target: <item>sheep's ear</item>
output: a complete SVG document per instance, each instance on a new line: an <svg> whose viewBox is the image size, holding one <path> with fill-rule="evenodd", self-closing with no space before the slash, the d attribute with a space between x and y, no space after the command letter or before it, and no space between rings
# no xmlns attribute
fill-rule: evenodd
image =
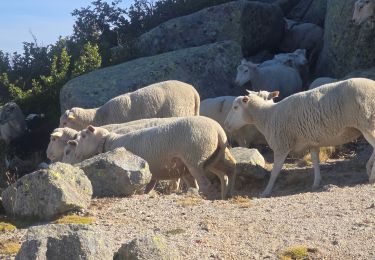
<svg viewBox="0 0 375 260"><path fill-rule="evenodd" d="M86 128L91 132L94 133L95 129L94 126L90 125Z"/></svg>
<svg viewBox="0 0 375 260"><path fill-rule="evenodd" d="M248 96L244 96L242 99L243 104L244 103L247 103L249 101L249 97Z"/></svg>
<svg viewBox="0 0 375 260"><path fill-rule="evenodd" d="M250 90L245 89L247 90L245 91L249 94L255 94L255 92Z"/></svg>
<svg viewBox="0 0 375 260"><path fill-rule="evenodd" d="M50 134L52 135L50 136L55 137L60 137L64 134L61 132L57 131Z"/></svg>
<svg viewBox="0 0 375 260"><path fill-rule="evenodd" d="M241 65L243 65L247 64L247 61L244 57L241 61Z"/></svg>
<svg viewBox="0 0 375 260"><path fill-rule="evenodd" d="M69 140L68 143L69 145L76 146L78 145L78 142L75 140Z"/></svg>
<svg viewBox="0 0 375 260"><path fill-rule="evenodd" d="M270 92L270 99L272 99L278 97L279 97L279 91L272 91L274 92Z"/></svg>
<svg viewBox="0 0 375 260"><path fill-rule="evenodd" d="M71 112L69 112L68 117L68 119L73 120L75 119L75 117L73 113Z"/></svg>

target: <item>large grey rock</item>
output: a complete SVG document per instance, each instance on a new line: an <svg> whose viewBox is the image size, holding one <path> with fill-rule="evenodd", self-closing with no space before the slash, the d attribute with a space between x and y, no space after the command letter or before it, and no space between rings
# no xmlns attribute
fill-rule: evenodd
<svg viewBox="0 0 375 260"><path fill-rule="evenodd" d="M8 215L12 215L30 217L35 217L43 219L49 219L66 212L74 210L86 209L90 202L92 194L92 187L90 182L82 170L67 164L59 163L54 163L47 169L42 169L26 175L21 178L2 192L3 205Z"/></svg>
<svg viewBox="0 0 375 260"><path fill-rule="evenodd" d="M241 49L239 45L231 40L223 42L171 52L155 56L137 59L128 62L94 71L74 79L65 84L60 93L61 111L77 106L87 108L100 106L115 96L126 93L157 82L168 80L179 80L191 84L196 87L202 98L226 95L234 95L243 93L240 88L234 88L234 80L236 73L236 68L240 62L242 57Z"/></svg>
<svg viewBox="0 0 375 260"><path fill-rule="evenodd" d="M144 160L128 151L124 148L119 148L112 151L95 156L80 163L75 165L76 166L83 170L92 183L93 191L93 196L99 197L118 196L124 196L131 195L144 189L144 188L150 181L152 176L149 169L148 163Z"/></svg>
<svg viewBox="0 0 375 260"><path fill-rule="evenodd" d="M322 27L324 26L325 17L327 8L327 0L302 0L290 11L292 12L288 13L287 18L298 21L304 22L313 23Z"/></svg>
<svg viewBox="0 0 375 260"><path fill-rule="evenodd" d="M373 17L360 25L354 25L351 20L353 13L355 0L328 0L327 5L327 11L325 23L324 46L318 62L317 71L317 76L328 76L338 78L344 77L347 74L355 70L369 68L375 66L375 55L373 42L375 41L375 18Z"/></svg>
<svg viewBox="0 0 375 260"><path fill-rule="evenodd" d="M145 33L138 38L135 43L137 51L143 56L148 56L175 50L198 46L225 40L232 40L242 45L243 55L248 56L264 49L272 49L276 47L277 43L282 37L284 23L282 10L276 5L257 2L252 2L240 0L227 3L207 8L192 14L176 18L163 23L150 31Z"/></svg>
<svg viewBox="0 0 375 260"><path fill-rule="evenodd" d="M167 246L163 238L159 236L156 235L152 236L146 236L141 238L137 238L126 244L123 244L122 246L115 255L113 259L116 260L147 260L151 259L166 260L177 260L183 258L179 254L175 248Z"/></svg>
<svg viewBox="0 0 375 260"><path fill-rule="evenodd" d="M236 172L238 177L250 178L257 179L263 179L269 176L265 168L265 161L263 157L257 149L250 149L242 147L231 148L230 152L236 160Z"/></svg>
<svg viewBox="0 0 375 260"><path fill-rule="evenodd" d="M90 259L94 260L99 259L112 259L112 254L108 241L99 230L93 228L86 225L81 225L71 224L67 225L49 224L49 225L30 227L26 236L26 240L22 245L15 259L20 260L42 260L46 259L51 260L75 260Z"/></svg>

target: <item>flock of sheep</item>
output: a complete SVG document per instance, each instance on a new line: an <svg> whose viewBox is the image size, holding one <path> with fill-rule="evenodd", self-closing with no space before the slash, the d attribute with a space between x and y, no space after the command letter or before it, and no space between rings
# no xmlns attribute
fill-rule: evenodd
<svg viewBox="0 0 375 260"><path fill-rule="evenodd" d="M262 136L274 152L274 165L269 183L262 195L266 196L270 194L274 183L288 154L294 151L299 152L307 149L311 150L315 176L313 188L318 187L320 182L319 159L319 147L340 145L354 140L362 134L371 145L375 146L375 81L363 78L355 78L323 85L314 89L294 94L275 104L272 100L279 96L279 91L249 91L247 96L233 97L224 97L205 100L200 103L199 95L193 86L179 81L168 81L157 83L111 99L101 107L93 109L73 108L65 112L60 119L60 128L53 130L47 152L48 158L52 161L60 161L73 164L101 153L124 147L131 152L145 159L149 163L152 179L145 192L151 191L157 180L175 180L182 178L189 187L198 187L201 192L209 197L214 191L205 172L211 172L219 178L221 183L221 198L225 198L233 192L236 175L235 160L230 152L227 135L222 126L230 133L237 133L238 138L243 134L256 132L256 136ZM373 164L375 158L374 153L367 164L367 172L371 182L375 181L375 172Z"/></svg>
<svg viewBox="0 0 375 260"><path fill-rule="evenodd" d="M46 153L51 162L61 161L67 163L74 164L101 153L123 147L146 160L149 164L153 179L146 187L145 192L152 190L157 180L175 180L177 185L180 178L190 187L195 187L209 198L215 192L211 183L206 174L210 171L220 179L222 200L232 194L236 177L236 162L230 151L227 135L239 146L247 147L254 144L268 144L274 153L274 164L269 182L262 195L266 196L270 195L275 181L289 153L310 150L315 174L313 189L320 185L319 148L325 146L337 146L351 141L362 135L375 149L375 81L362 78L354 78L341 81L331 78L317 78L307 87L309 71L308 64L323 33L317 25L296 23L290 20L286 20L288 31L296 44L291 47L287 37L282 45L285 52L276 55L271 59L258 64L243 59L238 67L235 81L239 87L251 82L252 89L245 97L226 96L206 99L200 102L200 97L194 86L175 80L160 82L114 98L98 108L88 109L74 107L61 114L59 127L52 131ZM9 103L0 110L0 137L7 143L25 129L23 113L15 103ZM353 21L359 24L373 14L375 2L367 0L357 0L353 16ZM374 152L365 166L370 182L375 182ZM305 35L299 40L295 39L308 27L309 35ZM275 97L282 100L274 103Z"/></svg>

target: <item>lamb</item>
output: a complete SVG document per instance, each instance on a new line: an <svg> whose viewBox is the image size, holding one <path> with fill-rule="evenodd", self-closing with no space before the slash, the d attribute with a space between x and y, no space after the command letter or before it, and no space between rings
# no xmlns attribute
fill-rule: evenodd
<svg viewBox="0 0 375 260"><path fill-rule="evenodd" d="M237 75L235 81L237 85L242 86L249 81L251 82L252 88L253 91L266 90L271 92L276 91L280 91L282 98L286 97L292 94L302 90L302 81L300 76L297 70L288 66L281 64L276 64L268 66L259 66L249 61L243 60L237 69Z"/></svg>
<svg viewBox="0 0 375 260"><path fill-rule="evenodd" d="M4 140L7 145L14 139L21 136L26 130L26 124L25 117L19 106L13 102L8 102L4 106L0 108L0 139Z"/></svg>
<svg viewBox="0 0 375 260"><path fill-rule="evenodd" d="M209 117L215 120L223 127L227 115L231 108L233 102L236 97L234 96L221 96L223 97L210 98L206 99L201 102L200 109L200 115ZM241 147L247 147L251 144L266 144L264 136L257 130L255 126L251 125L247 125L237 130L230 134L230 137L232 139ZM266 100L271 100L275 97L270 92L266 91L261 91L259 92L254 92ZM227 136L229 136L227 132Z"/></svg>
<svg viewBox="0 0 375 260"><path fill-rule="evenodd" d="M375 1L373 0L359 0L355 2L353 15L352 20L356 25L360 25L370 17L374 15L375 5Z"/></svg>
<svg viewBox="0 0 375 260"><path fill-rule="evenodd" d="M221 196L223 200L233 189L235 177L235 160L229 151L228 147L227 138L224 131L219 124L210 118L199 116L193 116L191 117L182 117L171 123L135 131L124 135L109 133L106 129L90 126L78 134L77 139L69 142L71 144L76 144L75 156L78 161L106 151L112 150L118 147L124 147L131 152L145 159L149 164L152 175L152 180L174 179L181 177L190 173L196 180L199 186L200 191L207 195L212 188L205 174L205 169L218 176L221 182ZM226 181L227 176L229 180L229 185Z"/></svg>
<svg viewBox="0 0 375 260"><path fill-rule="evenodd" d="M176 80L171 80L154 84L140 89L136 91L118 96L110 100L102 106L94 109L86 109L75 107L66 111L60 118L60 127L69 127L77 130L81 130L91 124L98 126L116 123L122 123L144 118L170 117L179 116L191 116L199 114L200 96L193 86Z"/></svg>
<svg viewBox="0 0 375 260"><path fill-rule="evenodd" d="M327 84L335 82L339 81L338 80L338 79L327 77L320 77L316 79L309 85L309 89L313 89L321 86Z"/></svg>
<svg viewBox="0 0 375 260"><path fill-rule="evenodd" d="M308 61L306 57L306 50L304 49L298 49L293 52L289 53L282 53L276 54L272 60L267 60L260 64L258 65L261 67L272 65L276 63L282 64L296 69L299 73L303 83L304 86L307 81L309 76L309 66Z"/></svg>
<svg viewBox="0 0 375 260"><path fill-rule="evenodd" d="M70 153L73 147L68 147L64 153L64 148L67 144L69 140L72 140L76 138L78 131L67 127L63 128L56 128L51 134L49 143L46 152L48 160L49 159L53 162L60 161L71 164L75 163ZM113 132L119 134L125 134L137 130L149 127L151 127L171 122L175 120L175 118L153 118L151 119L143 119L120 124L113 124L101 126L110 132ZM70 154L64 158L66 153Z"/></svg>
<svg viewBox="0 0 375 260"><path fill-rule="evenodd" d="M354 140L362 134L369 143L375 148L375 81L363 78L354 78L325 85L315 89L293 95L275 104L268 102L253 94L236 98L224 124L229 132L249 124L254 124L265 137L270 147L274 152L274 165L269 182L262 195L265 196L269 195L286 157L292 151L299 152L310 148L314 171L314 179L313 188L317 188L320 182L319 157L319 148L326 146L337 146ZM375 169L374 165L375 155L375 149L366 165L367 173L371 183L375 182Z"/></svg>
<svg viewBox="0 0 375 260"><path fill-rule="evenodd" d="M310 23L298 23L293 21L289 21L286 18L287 22L287 27L285 28L285 32L284 37L279 47L282 52L292 52L298 49L305 49L307 52L307 56L309 57L313 50L319 45L323 38L324 30L320 27L314 24Z"/></svg>

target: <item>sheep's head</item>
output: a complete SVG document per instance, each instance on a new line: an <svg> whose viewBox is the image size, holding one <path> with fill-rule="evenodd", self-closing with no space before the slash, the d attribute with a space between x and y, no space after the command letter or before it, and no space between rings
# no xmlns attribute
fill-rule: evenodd
<svg viewBox="0 0 375 260"><path fill-rule="evenodd" d="M80 111L83 109L76 107L69 110L67 110L61 115L60 119L60 123L59 127L68 127L74 129L78 131L79 131L86 127L82 125L84 124L83 123L80 116L79 117Z"/></svg>
<svg viewBox="0 0 375 260"><path fill-rule="evenodd" d="M78 162L80 162L76 159L75 154L77 143L75 140L70 140L72 141L68 141L64 148L64 152L62 160L63 163L73 164Z"/></svg>
<svg viewBox="0 0 375 260"><path fill-rule="evenodd" d="M291 53L284 53L278 54L274 56L274 59L285 65L298 69L305 66L308 66L308 62L306 56L306 50L304 49L297 49L297 50Z"/></svg>
<svg viewBox="0 0 375 260"><path fill-rule="evenodd" d="M270 102L275 98L279 96L279 91L270 92L264 91L255 92L253 91L248 91L248 96L240 96L236 98L233 102L232 107L228 114L224 123L225 128L230 132L232 132L248 124L255 123L251 113L247 113L249 104L259 102Z"/></svg>
<svg viewBox="0 0 375 260"><path fill-rule="evenodd" d="M75 141L77 142L75 152L75 158L78 162L88 158L93 157L92 156L102 152L104 143L106 136L110 133L106 129L98 127L94 127L91 125L84 129L79 132ZM72 141L68 143L73 144Z"/></svg>
<svg viewBox="0 0 375 260"><path fill-rule="evenodd" d="M59 161L63 158L63 154L64 148L66 144L69 140L75 139L78 132L74 130L69 128L57 128L51 133L50 137L50 141L47 148L46 155L47 153L47 158L51 160L52 162Z"/></svg>
<svg viewBox="0 0 375 260"><path fill-rule="evenodd" d="M355 2L353 15L352 19L353 21L356 25L360 25L362 23L367 19L372 16L373 16L375 8L375 2L372 0L359 0Z"/></svg>
<svg viewBox="0 0 375 260"><path fill-rule="evenodd" d="M241 63L237 68L237 73L236 77L235 82L238 86L242 86L249 81L251 81L254 76L254 74L257 69L257 64L255 64L249 61L247 61L243 59L241 62Z"/></svg>

